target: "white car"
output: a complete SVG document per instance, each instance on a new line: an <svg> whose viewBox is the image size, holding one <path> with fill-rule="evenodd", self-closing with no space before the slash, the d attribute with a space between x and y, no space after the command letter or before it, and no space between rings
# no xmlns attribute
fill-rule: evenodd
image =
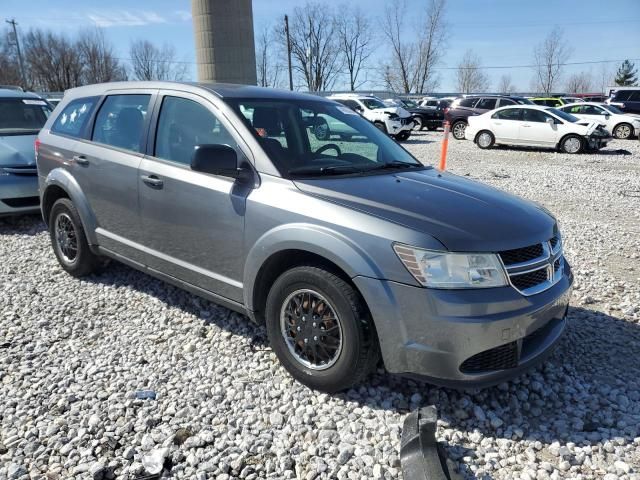
<svg viewBox="0 0 640 480"><path fill-rule="evenodd" d="M612 105L601 104L593 102L585 102L566 105L557 109L585 120L595 121L603 125L606 129L610 131L615 138L620 139L627 139L640 134L640 115L630 114L623 112L616 107Z"/></svg>
<svg viewBox="0 0 640 480"><path fill-rule="evenodd" d="M413 119L410 113L402 107L394 106L387 106L377 97L370 95L348 94L335 94L328 97L328 98L336 101L357 112L376 126L398 140L407 140L410 136L413 126Z"/></svg>
<svg viewBox="0 0 640 480"><path fill-rule="evenodd" d="M482 149L490 148L495 144L499 144L556 148L567 153L578 153L586 149L597 150L605 146L610 138L610 134L597 122L588 122L562 111L549 107L534 105L519 105L503 107L485 113L481 115L469 117L467 127L465 131L465 138L473 141Z"/></svg>

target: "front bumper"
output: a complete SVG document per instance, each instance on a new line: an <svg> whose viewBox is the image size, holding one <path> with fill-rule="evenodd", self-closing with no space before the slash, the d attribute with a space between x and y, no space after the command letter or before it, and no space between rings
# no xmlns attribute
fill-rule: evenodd
<svg viewBox="0 0 640 480"><path fill-rule="evenodd" d="M446 290L428 289L363 277L354 278L355 283L367 302L375 323L385 366L389 372L421 377L435 384L465 388L481 387L499 383L518 374L543 360L561 337L566 325L566 316L573 278L569 265L565 262L564 277L549 289L533 296L525 297L511 287L470 290Z"/></svg>
<svg viewBox="0 0 640 480"><path fill-rule="evenodd" d="M40 206L38 188L38 177L34 174L17 174L7 173L0 168L0 216L34 213L40 212Z"/></svg>

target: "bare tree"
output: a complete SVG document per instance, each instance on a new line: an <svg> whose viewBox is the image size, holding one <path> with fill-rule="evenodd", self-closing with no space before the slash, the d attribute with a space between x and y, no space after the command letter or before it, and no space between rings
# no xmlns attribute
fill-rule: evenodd
<svg viewBox="0 0 640 480"><path fill-rule="evenodd" d="M500 77L497 88L498 93L505 94L509 94L515 92L516 88L512 83L511 76L507 74L504 74Z"/></svg>
<svg viewBox="0 0 640 480"><path fill-rule="evenodd" d="M445 14L446 0L431 0L424 16L418 18L412 31L413 42L407 39L405 21L405 12L409 10L405 0L394 0L387 3L382 23L382 30L391 47L391 60L384 68L384 81L390 85L394 91L411 92L421 92L434 89L438 83L438 79L435 67L441 60L444 53L444 46L446 42L446 33Z"/></svg>
<svg viewBox="0 0 640 480"><path fill-rule="evenodd" d="M615 73L611 67L605 63L602 63L600 69L596 76L595 85L599 93L603 93L608 94L608 87L614 85L615 77Z"/></svg>
<svg viewBox="0 0 640 480"><path fill-rule="evenodd" d="M277 63L277 52L273 51L277 48L278 43L274 37L274 33L271 28L265 27L261 33L256 38L256 60L257 82L259 86L268 87L277 87L281 85L280 76L283 67Z"/></svg>
<svg viewBox="0 0 640 480"><path fill-rule="evenodd" d="M66 36L40 30L32 30L24 36L25 61L32 88L50 91L63 91L67 89L82 85L83 64L81 56L75 44L69 40Z"/></svg>
<svg viewBox="0 0 640 480"><path fill-rule="evenodd" d="M536 46L534 50L535 78L537 89L546 94L551 93L557 85L563 66L571 55L571 49L564 40L562 31L557 27L550 32L543 42Z"/></svg>
<svg viewBox="0 0 640 480"><path fill-rule="evenodd" d="M176 60L175 50L171 45L166 44L160 49L147 40L138 40L131 43L130 48L130 58L132 73L135 79L140 80L184 80L186 76L187 64Z"/></svg>
<svg viewBox="0 0 640 480"><path fill-rule="evenodd" d="M458 65L456 73L457 87L458 91L465 94L475 92L482 92L487 90L489 86L489 80L487 76L482 70L481 60L479 56L470 49L465 52L461 61Z"/></svg>
<svg viewBox="0 0 640 480"><path fill-rule="evenodd" d="M373 34L370 22L358 6L352 9L346 6L339 7L340 14L336 18L336 27L339 44L339 48L344 59L345 66L349 77L349 85L351 92L360 87L364 82L358 82L358 78L360 74L363 64L367 61L373 52L374 47L373 43Z"/></svg>
<svg viewBox="0 0 640 480"><path fill-rule="evenodd" d="M565 84L565 90L570 93L583 93L590 92L593 88L593 81L591 73L582 71L584 72L575 73L569 76Z"/></svg>
<svg viewBox="0 0 640 480"><path fill-rule="evenodd" d="M390 44L392 52L392 56L390 64L385 66L385 81L392 90L407 93L411 92L413 85L412 71L415 53L415 44L405 40L404 31L404 13L406 10L406 2L403 0L394 0L387 3L382 24L382 30Z"/></svg>
<svg viewBox="0 0 640 480"><path fill-rule="evenodd" d="M437 86L438 82L437 75L434 68L440 61L444 53L444 45L446 42L446 29L445 14L446 0L430 0L424 21L419 23L416 31L418 38L415 90L417 92L423 92L427 90L434 90Z"/></svg>
<svg viewBox="0 0 640 480"><path fill-rule="evenodd" d="M123 80L126 80L126 72L124 66L119 61L115 55L112 45L107 41L101 28L93 30L85 30L79 34L76 45L84 64L83 75L83 82L88 84Z"/></svg>
<svg viewBox="0 0 640 480"><path fill-rule="evenodd" d="M290 19L290 36L293 67L303 78L305 84L309 91L327 90L332 87L342 67L342 56L339 47L336 22L332 13L325 4L317 3L308 3L303 7L295 7L293 15ZM286 44L284 29L279 27L278 31L282 45Z"/></svg>

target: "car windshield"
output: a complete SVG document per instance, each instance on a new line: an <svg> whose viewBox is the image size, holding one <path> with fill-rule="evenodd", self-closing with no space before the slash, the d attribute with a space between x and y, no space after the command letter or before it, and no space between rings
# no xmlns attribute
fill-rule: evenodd
<svg viewBox="0 0 640 480"><path fill-rule="evenodd" d="M372 109L385 108L385 106L383 102L377 99L371 98L362 98L361 100L364 105L369 109Z"/></svg>
<svg viewBox="0 0 640 480"><path fill-rule="evenodd" d="M410 100L407 99L402 101L405 107L410 108L416 108L419 106L414 101Z"/></svg>
<svg viewBox="0 0 640 480"><path fill-rule="evenodd" d="M0 98L0 135L21 135L37 133L44 125L51 111L50 107L44 100L28 98L23 99L19 98Z"/></svg>
<svg viewBox="0 0 640 480"><path fill-rule="evenodd" d="M514 101L519 104L524 105L534 105L534 102L526 98L513 98Z"/></svg>
<svg viewBox="0 0 640 480"><path fill-rule="evenodd" d="M626 114L615 106L611 105L603 105L602 107L614 114L619 114L623 115Z"/></svg>
<svg viewBox="0 0 640 480"><path fill-rule="evenodd" d="M545 109L562 119L569 122L574 123L580 120L576 117L568 113L558 109L551 107Z"/></svg>
<svg viewBox="0 0 640 480"><path fill-rule="evenodd" d="M231 99L227 102L251 130L280 173L287 178L307 178L334 175L359 175L394 170L431 168L424 166L388 136L352 110L342 105L324 101L284 99Z"/></svg>

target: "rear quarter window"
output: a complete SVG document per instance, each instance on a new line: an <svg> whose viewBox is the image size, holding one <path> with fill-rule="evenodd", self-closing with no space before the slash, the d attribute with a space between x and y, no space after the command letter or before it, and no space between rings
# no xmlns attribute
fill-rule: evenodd
<svg viewBox="0 0 640 480"><path fill-rule="evenodd" d="M478 102L478 98L465 98L461 100L460 99L458 106L463 107L471 108Z"/></svg>
<svg viewBox="0 0 640 480"><path fill-rule="evenodd" d="M100 97L89 97L73 100L59 113L51 128L51 132L54 133L74 137L83 137L87 123L91 116Z"/></svg>

